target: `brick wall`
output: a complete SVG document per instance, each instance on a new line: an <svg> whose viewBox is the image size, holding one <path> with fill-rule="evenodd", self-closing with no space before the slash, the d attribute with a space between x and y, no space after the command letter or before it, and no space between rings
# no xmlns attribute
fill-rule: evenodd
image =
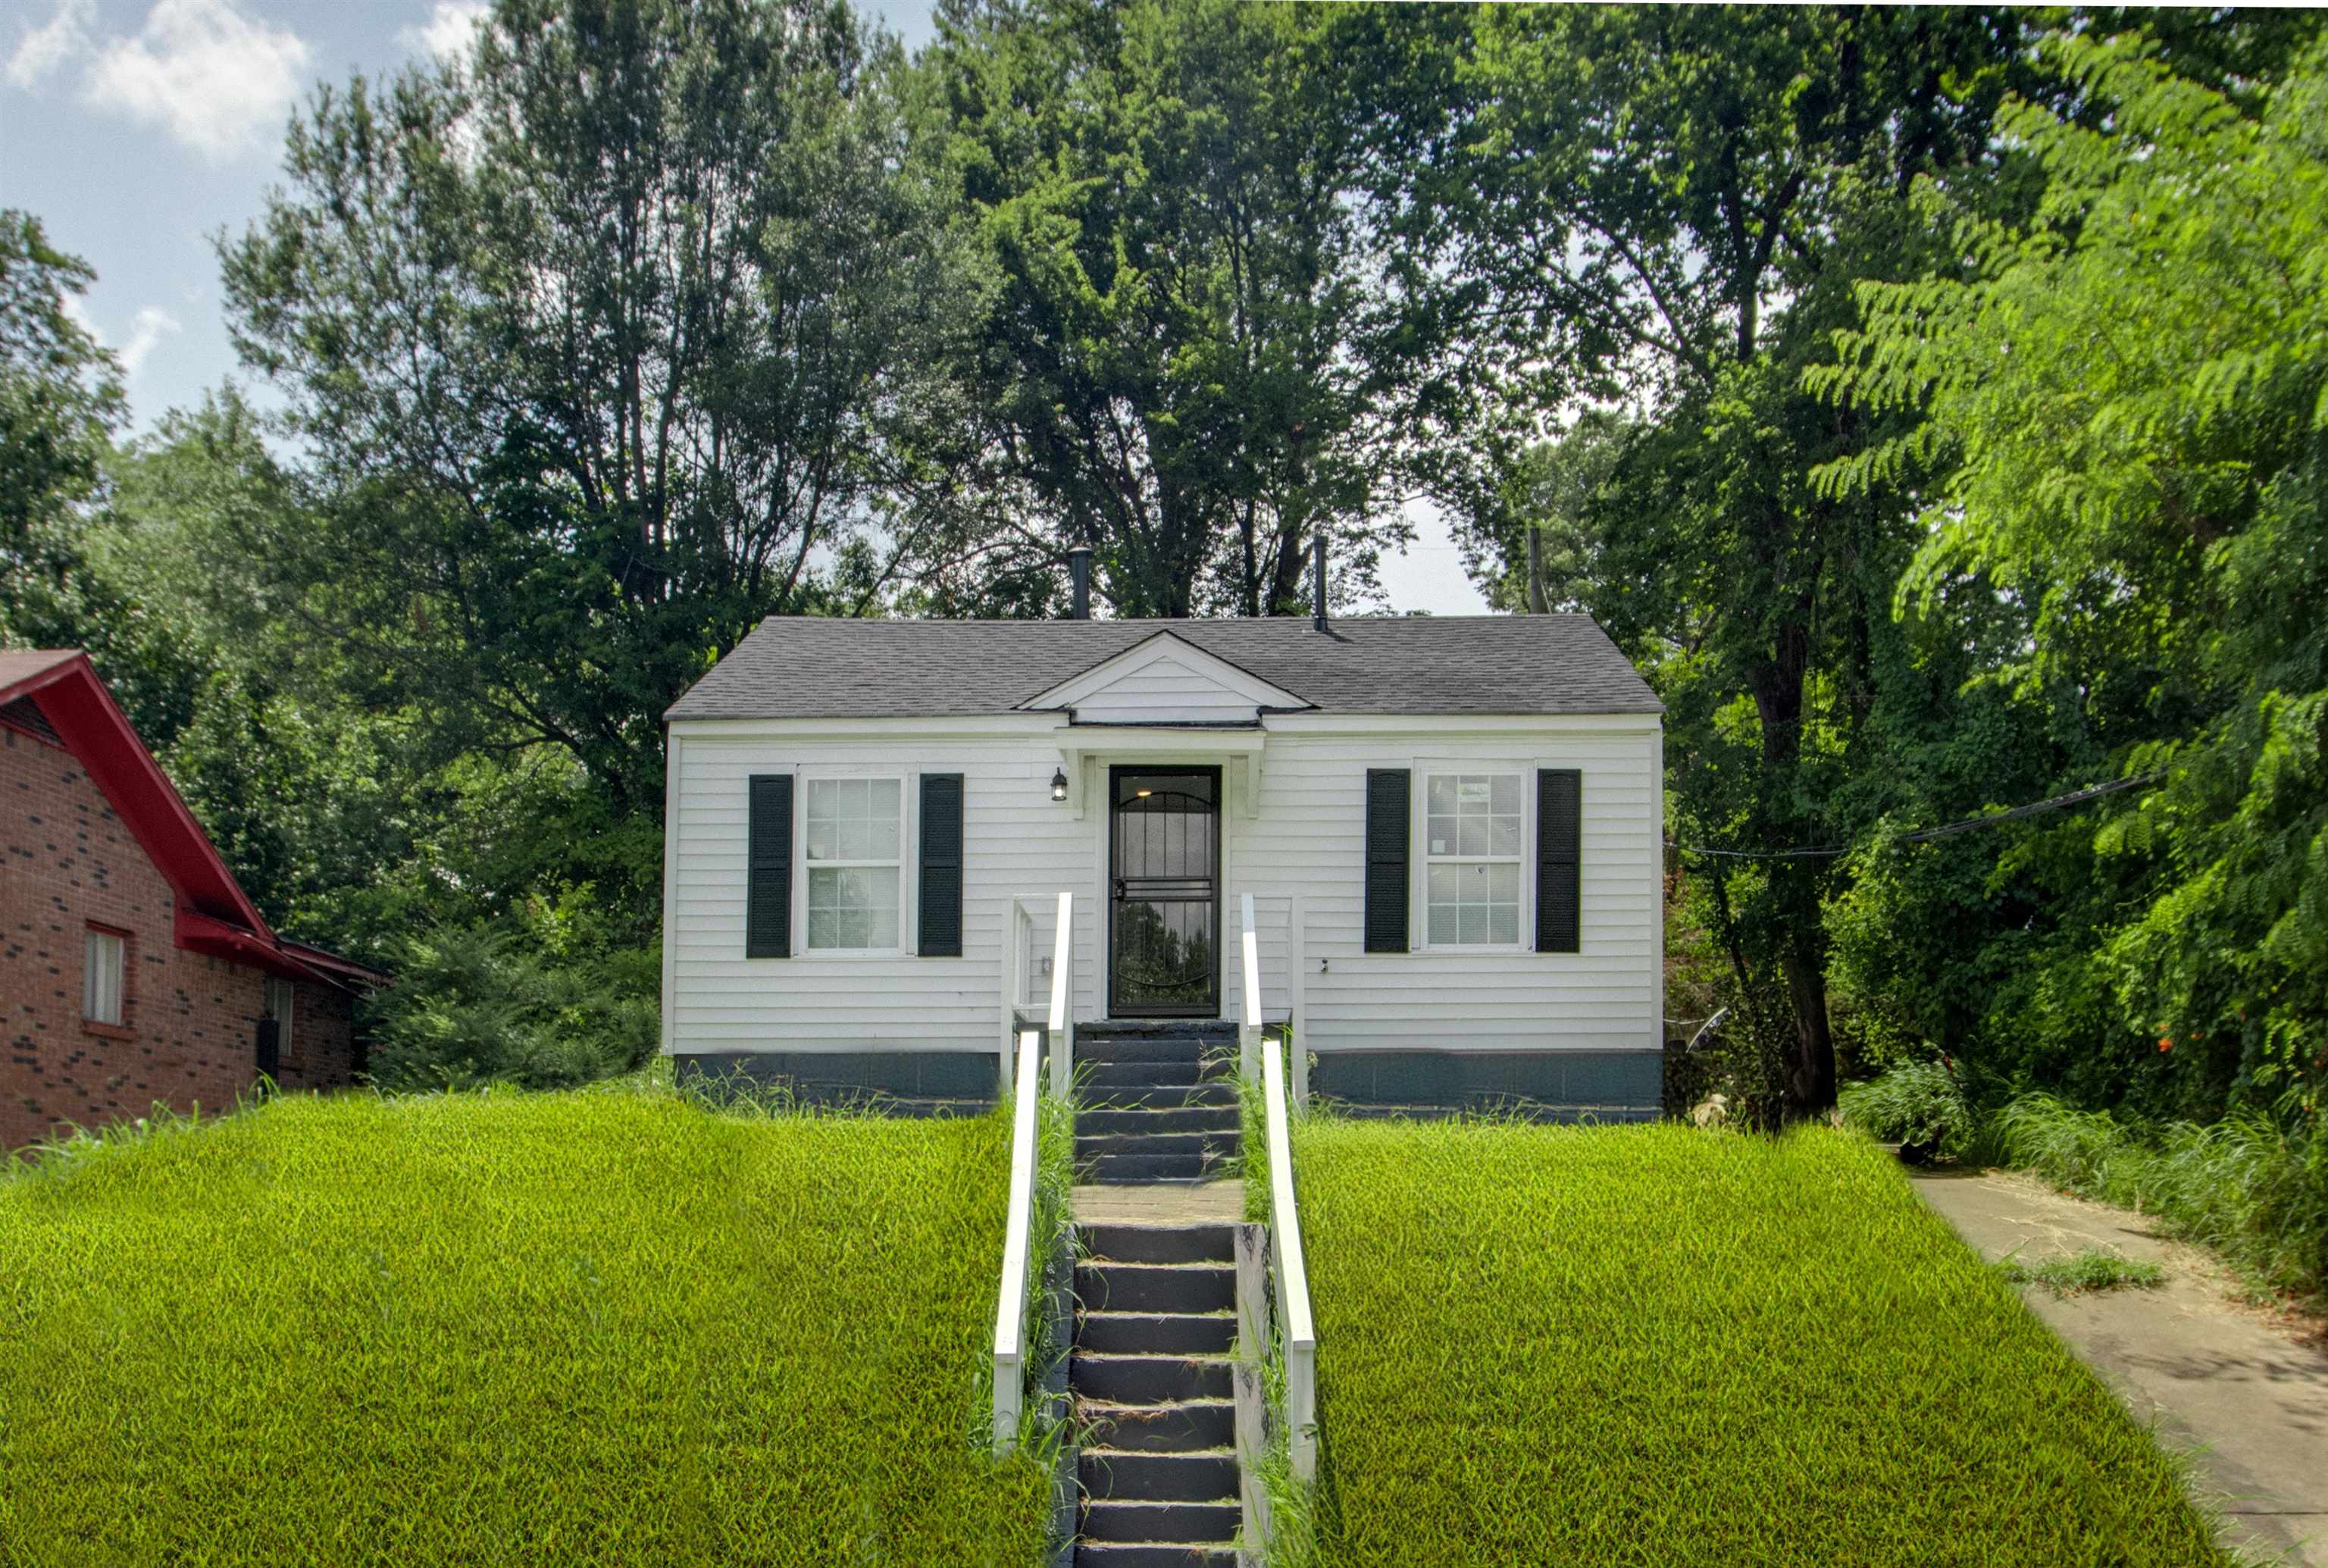
<svg viewBox="0 0 2328 1568"><path fill-rule="evenodd" d="M41 1140L66 1123L91 1126L145 1114L156 1102L206 1113L230 1109L256 1080L255 1028L263 1009L263 972L180 948L172 941L174 900L168 885L70 753L0 725L0 1150ZM332 986L304 981L296 987L290 1041L279 1075L286 1087L326 1087L350 1081L355 1056L350 999ZM86 1022L82 1017L84 938L91 923L127 933L123 1019L118 1028Z"/></svg>

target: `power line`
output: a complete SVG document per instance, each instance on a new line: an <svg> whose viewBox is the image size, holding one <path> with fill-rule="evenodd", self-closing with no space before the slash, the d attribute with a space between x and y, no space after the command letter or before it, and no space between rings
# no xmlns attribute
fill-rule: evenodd
<svg viewBox="0 0 2328 1568"><path fill-rule="evenodd" d="M2164 776L2161 771L2117 780L2005 810L1899 836L1898 842L1927 842L2074 805L2155 783ZM1685 846L1668 838L1666 846L1685 854L1744 859L1833 859L1851 852L1853 846L1827 846L1771 850L1734 850Z"/></svg>

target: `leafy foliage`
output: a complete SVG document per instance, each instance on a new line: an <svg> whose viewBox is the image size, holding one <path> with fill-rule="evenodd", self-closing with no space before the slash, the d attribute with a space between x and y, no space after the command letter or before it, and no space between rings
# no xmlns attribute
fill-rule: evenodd
<svg viewBox="0 0 2328 1568"><path fill-rule="evenodd" d="M501 0L465 59L321 92L290 131L283 191L257 226L221 252L230 322L244 358L284 390L334 500L288 563L364 674L428 696L434 722L466 737L564 748L624 811L660 805L662 709L765 613L863 600L879 572L860 547L881 469L885 420L911 397L909 333L951 290L887 84L895 52L865 37L845 7L812 4L578 5Z"/></svg>
<svg viewBox="0 0 2328 1568"><path fill-rule="evenodd" d="M1095 547L1095 592L1121 615L1284 613L1300 606L1307 540L1317 530L1336 536L1346 594L1371 585L1375 550L1409 536L1391 485L1403 406L1389 356L1366 339L1366 232L1347 196L1356 174L1347 73L1336 68L1328 16L1304 7L1251 7L1228 0L1043 1L946 6L941 41L925 59L947 161L962 176L962 216L986 265L990 300L953 364L963 421L948 433L963 483L952 526L981 547L925 587L940 605L1042 606L1046 590L1013 587L1038 573L1047 585L1065 545Z"/></svg>
<svg viewBox="0 0 2328 1568"><path fill-rule="evenodd" d="M1845 1122L1874 1138L1929 1154L1953 1151L1963 1147L1975 1132L1976 1118L1960 1083L1946 1063L1921 1060L1900 1066L1873 1080L1847 1085L1839 1095L1838 1108Z"/></svg>
<svg viewBox="0 0 2328 1568"><path fill-rule="evenodd" d="M619 950L593 962L559 962L559 942L526 941L523 927L485 926L435 930L407 938L391 949L397 984L371 1000L365 1016L373 1081L389 1089L465 1088L499 1081L532 1088L570 1087L635 1069L644 1063L657 1044L659 967L655 950ZM568 925L588 917L592 890L585 887L558 913Z"/></svg>
<svg viewBox="0 0 2328 1568"><path fill-rule="evenodd" d="M1899 590L1903 608L1953 643L1966 625L1996 627L1970 698L2043 765L2164 777L2162 786L2064 826L2020 836L1985 875L1973 855L1941 852L1871 872L1850 915L1856 965L1874 982L1965 992L1933 971L1947 966L2034 978L2036 1029L2061 1054L2110 1038L2107 1075L2080 1088L2122 1095L2151 1079L2155 1103L2198 1112L2248 1096L2317 1117L2328 1057L2328 642L2317 611L2328 585L2328 49L2316 44L2247 101L2180 76L2141 41L2064 37L2051 56L2109 117L2099 127L2023 102L2000 125L2046 172L2046 200L2026 225L1989 222L1929 188L1920 198L1933 222L1957 228L1981 276L1864 286L1865 324L1840 337L1845 361L1814 378L1853 407L1921 409L1925 423L1821 472L1826 493L1848 496L1937 465L1932 531ZM1914 899L1953 868L1972 931L1891 958L1878 951Z"/></svg>

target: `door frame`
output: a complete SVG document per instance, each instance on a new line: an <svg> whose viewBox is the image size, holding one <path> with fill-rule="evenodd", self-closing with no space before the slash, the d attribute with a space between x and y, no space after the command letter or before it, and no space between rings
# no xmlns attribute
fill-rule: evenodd
<svg viewBox="0 0 2328 1568"><path fill-rule="evenodd" d="M1110 1019L1220 1019L1225 1002L1224 956L1227 949L1223 926L1225 898L1223 872L1228 817L1225 797L1225 769L1219 765L1160 762L1111 764L1106 768L1106 810L1101 813L1104 856L1101 887L1105 915L1103 920L1102 1016ZM1208 1000L1182 1008L1155 1007L1120 1008L1113 995L1117 955L1115 925L1119 902L1112 892L1117 877L1117 778L1122 774L1208 776L1213 782L1212 887L1212 951L1207 967Z"/></svg>

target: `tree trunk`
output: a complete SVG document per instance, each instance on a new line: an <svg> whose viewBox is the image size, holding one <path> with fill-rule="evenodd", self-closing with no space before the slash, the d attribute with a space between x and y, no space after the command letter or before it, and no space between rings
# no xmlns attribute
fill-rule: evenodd
<svg viewBox="0 0 2328 1568"><path fill-rule="evenodd" d="M1789 1112L1794 1116L1817 1115L1834 1107L1836 1100L1836 1068L1823 971L1816 954L1790 929L1779 953L1779 963L1785 976L1797 1020L1798 1056L1787 1084Z"/></svg>
<svg viewBox="0 0 2328 1568"><path fill-rule="evenodd" d="M1784 879L1788 907L1777 943L1779 962L1787 982L1796 1023L1797 1052L1786 1085L1790 1115L1816 1115L1831 1108L1835 1101L1836 1070L1819 941L1820 915L1814 861L1778 860L1770 863L1774 882ZM1768 775L1765 798L1791 799L1793 775L1799 762L1805 687L1810 655L1807 624L1812 606L1804 595L1791 615L1779 626L1769 662L1750 670L1748 679L1761 725L1763 757ZM1793 812L1781 810L1769 817L1775 849L1799 847L1793 834L1801 825Z"/></svg>

